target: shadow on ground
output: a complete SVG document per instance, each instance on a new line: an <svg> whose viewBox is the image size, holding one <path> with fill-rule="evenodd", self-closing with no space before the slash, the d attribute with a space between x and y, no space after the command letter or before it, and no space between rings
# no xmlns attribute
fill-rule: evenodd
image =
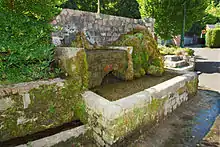
<svg viewBox="0 0 220 147"><path fill-rule="evenodd" d="M203 58L202 56L197 55L196 54L195 59L200 60L209 60L207 58Z"/></svg>
<svg viewBox="0 0 220 147"><path fill-rule="evenodd" d="M200 71L202 73L220 73L220 62L196 62L195 67L195 71Z"/></svg>

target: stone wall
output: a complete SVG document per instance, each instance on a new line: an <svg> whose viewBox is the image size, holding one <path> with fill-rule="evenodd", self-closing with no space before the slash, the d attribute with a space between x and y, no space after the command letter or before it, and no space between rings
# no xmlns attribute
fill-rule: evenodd
<svg viewBox="0 0 220 147"><path fill-rule="evenodd" d="M130 72L130 78L133 78L133 67L131 63L129 65L129 60L128 55L131 55L132 51L130 54L127 50L127 48L129 49L131 48L132 50L132 47L121 47L121 49L114 48L110 49L92 50L88 50L86 51L87 57L88 66L89 76L89 88L101 85L103 79L107 74L111 72L117 77L124 80L128 79L129 74Z"/></svg>
<svg viewBox="0 0 220 147"><path fill-rule="evenodd" d="M57 92L64 87L64 80L60 79L53 79L55 80L47 81L31 82L5 86L0 88L0 141L4 141L13 138L27 135L28 134L43 130L50 127L58 125L59 120L55 116L50 110L54 109L55 102L61 99L56 96L51 94L51 90ZM73 117L72 112L68 112L66 115L70 115L70 118ZM63 119L62 122L67 122L71 119ZM60 112L56 112L59 117ZM70 100L69 103L73 103Z"/></svg>
<svg viewBox="0 0 220 147"><path fill-rule="evenodd" d="M84 59L87 65L86 69L88 73L88 88L90 88L101 85L103 79L107 74L111 72L117 77L124 80L129 80L133 79L133 69L132 54L133 48L131 47L110 47L106 49L84 50L83 48L63 47L57 47L56 52L56 59L59 63L61 68L66 74L66 75L70 77L75 75L75 73L76 65L75 67L76 54L80 52L85 52L86 56L86 58Z"/></svg>
<svg viewBox="0 0 220 147"><path fill-rule="evenodd" d="M88 125L92 128L93 132L93 136L97 143L102 146L110 146L119 141L131 133L135 130L144 125L150 125L154 124L161 119L167 116L167 114L173 111L185 101L186 101L192 96L196 94L197 90L198 82L198 78L196 73L187 73L187 74L180 76L174 78L169 80L150 88L145 90L121 99L113 102L111 102L104 98L90 91L85 92L83 95L87 108L88 115Z"/></svg>
<svg viewBox="0 0 220 147"><path fill-rule="evenodd" d="M57 31L52 34L53 42L55 44L59 46L70 46L72 42L75 38L76 33L80 32L84 32L86 36L88 41L92 44L103 45L109 44L118 39L118 37L122 34L124 34L131 31L136 27L140 25L143 25L147 27L153 32L154 24L154 20L150 18L144 21L137 19L128 18L108 15L102 14L98 14L89 12L67 9L63 9L61 13L52 22L52 23L57 30Z"/></svg>

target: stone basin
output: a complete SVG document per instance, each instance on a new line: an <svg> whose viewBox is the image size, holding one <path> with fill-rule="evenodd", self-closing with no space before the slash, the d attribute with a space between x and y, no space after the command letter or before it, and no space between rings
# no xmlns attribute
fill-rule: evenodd
<svg viewBox="0 0 220 147"><path fill-rule="evenodd" d="M83 94L83 98L86 104L86 109L88 113L88 125L91 127L93 136L96 142L100 146L110 146L116 143L133 132L139 128L144 125L153 125L161 119L165 118L167 115L173 111L191 96L195 95L197 92L198 82L198 78L197 74L193 72L190 72L185 74L178 76L154 86L144 90L120 99L115 101L110 101L103 97L91 91L87 91Z"/></svg>

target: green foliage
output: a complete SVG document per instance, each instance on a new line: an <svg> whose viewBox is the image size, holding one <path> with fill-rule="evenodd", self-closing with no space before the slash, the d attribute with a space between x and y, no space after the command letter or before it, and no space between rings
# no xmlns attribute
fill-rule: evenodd
<svg viewBox="0 0 220 147"><path fill-rule="evenodd" d="M169 39L173 37L174 36L181 34L182 30L183 14L183 3L186 2L186 18L187 16L186 23L186 27L185 25L186 30L189 30L193 23L198 21L202 19L205 14L205 10L208 5L208 0L183 0L179 1L175 0L137 0L142 18L147 17L151 17L156 19L155 26L155 31L157 35L164 39Z"/></svg>
<svg viewBox="0 0 220 147"><path fill-rule="evenodd" d="M0 15L1 17L0 26L0 79L1 83L14 83L33 80L40 79L54 78L60 71L52 66L53 60L53 50L54 46L50 44L50 35L53 30L52 26L49 24L49 20L57 13L59 12L59 9L54 6L61 2L56 0L52 1L47 1L43 0L39 1L35 4L33 0L27 1L19 1L10 0L12 1L3 0L0 4ZM48 2L47 4L44 2Z"/></svg>
<svg viewBox="0 0 220 147"><path fill-rule="evenodd" d="M65 2L67 0L24 0L2 0L0 7L1 9L2 7L3 11L13 11L13 12L18 14L22 14L29 17L35 18L39 20L49 21L50 20L57 14L58 14L61 9L56 6L58 6Z"/></svg>
<svg viewBox="0 0 220 147"><path fill-rule="evenodd" d="M214 0L216 1L212 1L208 6L205 11L206 13L206 15L200 20L194 23L192 27L190 28L189 32L194 34L201 35L201 30L205 29L206 25L209 24L216 24L219 20L220 19L219 16L217 16L215 12L220 11L216 9L219 8L220 8L219 0Z"/></svg>
<svg viewBox="0 0 220 147"><path fill-rule="evenodd" d="M183 50L188 54L186 55L193 56L194 56L194 50L193 50L189 48L184 48Z"/></svg>
<svg viewBox="0 0 220 147"><path fill-rule="evenodd" d="M194 34L198 35L199 37L201 34L201 32L204 28L205 30L206 25L209 24L214 24L218 21L217 17L214 16L210 14L206 14L202 19L194 23L191 28L190 28L188 32Z"/></svg>
<svg viewBox="0 0 220 147"><path fill-rule="evenodd" d="M138 4L136 0L113 0L100 0L101 9L101 13L111 15L121 16L125 17L136 18L140 18L140 14L138 10ZM97 0L93 1L83 0L69 0L64 4L61 6L64 8L68 8L73 9L80 10L84 11L97 12Z"/></svg>
<svg viewBox="0 0 220 147"><path fill-rule="evenodd" d="M174 55L176 50L178 49L174 47L170 47L162 46L160 48L159 46L160 52L162 55Z"/></svg>
<svg viewBox="0 0 220 147"><path fill-rule="evenodd" d="M159 46L160 52L162 55L174 55L183 54L191 56L195 55L194 54L194 50L193 50L189 48L185 48L173 47L169 47L161 46L160 48Z"/></svg>
<svg viewBox="0 0 220 147"><path fill-rule="evenodd" d="M212 29L208 30L207 34L206 35L206 44L208 47L215 48L220 47L220 28L214 28L216 29Z"/></svg>
<svg viewBox="0 0 220 147"><path fill-rule="evenodd" d="M220 28L220 23L217 23L215 26L215 28Z"/></svg>
<svg viewBox="0 0 220 147"><path fill-rule="evenodd" d="M207 13L212 15L218 18L220 18L220 3L216 5L216 4L213 0L210 5L207 7L206 11Z"/></svg>
<svg viewBox="0 0 220 147"><path fill-rule="evenodd" d="M133 46L134 50L133 48L132 58L133 60L134 76L136 77L140 77L143 75L145 70L145 73L149 73L149 66L153 64L155 60L159 60L161 64L154 65L157 66L159 70L163 71L163 62L161 56L157 47L157 43L156 42L149 31L147 29L143 30L141 30L133 29L135 30L125 35L122 35L119 39L119 40L114 43L113 44L113 45L120 46Z"/></svg>
<svg viewBox="0 0 220 147"><path fill-rule="evenodd" d="M55 109L54 106L50 106L49 109L50 114L51 113L55 113Z"/></svg>

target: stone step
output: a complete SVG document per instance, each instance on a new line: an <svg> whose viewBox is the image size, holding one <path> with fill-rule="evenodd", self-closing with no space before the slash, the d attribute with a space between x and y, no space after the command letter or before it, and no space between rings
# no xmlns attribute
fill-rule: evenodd
<svg viewBox="0 0 220 147"><path fill-rule="evenodd" d="M164 59L170 61L180 61L181 60L180 56L174 55L168 55L164 56Z"/></svg>
<svg viewBox="0 0 220 147"><path fill-rule="evenodd" d="M165 67L169 67L173 68L182 67L188 64L183 60L177 61L173 61L165 60L164 65L165 63Z"/></svg>

